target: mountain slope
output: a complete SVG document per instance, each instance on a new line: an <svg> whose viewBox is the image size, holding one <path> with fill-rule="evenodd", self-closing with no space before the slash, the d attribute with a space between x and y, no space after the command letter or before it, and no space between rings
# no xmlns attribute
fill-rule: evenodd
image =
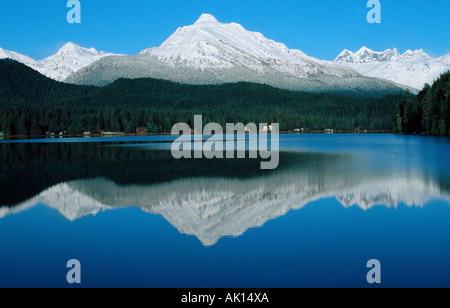
<svg viewBox="0 0 450 308"><path fill-rule="evenodd" d="M0 48L0 59L10 59L24 64L30 67L36 67L37 65L37 61L29 57L13 51L10 51Z"/></svg>
<svg viewBox="0 0 450 308"><path fill-rule="evenodd" d="M173 125L179 122L189 123L195 114L201 114L208 119L225 125L226 118L233 122L278 123L283 131L300 127L314 130L327 128L351 130L358 126L365 129L391 129L396 102L401 96L387 96L379 99L370 97L339 95L335 93L311 93L278 89L267 85L241 82L216 85L191 85L147 78L131 79L120 79L105 87L81 86L55 81L44 76L24 65L12 60L0 60L0 126L3 132L20 135L38 135L46 131L57 133L62 131L79 134L87 130L92 131L135 132L137 127L147 127L149 132L156 133L170 132Z"/></svg>
<svg viewBox="0 0 450 308"><path fill-rule="evenodd" d="M36 69L43 74L48 77L58 81L62 81L68 77L68 76L84 67L89 65L102 58L114 55L114 54L101 51L100 52L93 48L88 49L69 42L65 45L54 55L39 61Z"/></svg>
<svg viewBox="0 0 450 308"><path fill-rule="evenodd" d="M100 52L93 48L88 49L69 42L59 49L56 54L39 61L37 61L27 56L0 48L0 59L12 59L24 64L50 78L58 81L62 81L68 77L68 76L84 67L89 65L102 58L114 55L110 53Z"/></svg>
<svg viewBox="0 0 450 308"><path fill-rule="evenodd" d="M263 72L264 65L294 77L305 78L311 75L322 73L337 77L348 76L355 76L354 72L340 68L335 65L309 57L299 50L289 50L285 45L266 38L260 33L248 31L236 23L225 24L218 21L212 15L204 14L193 25L180 28L159 47L145 50L140 55L150 55L172 66L185 66L201 69L214 68L231 69L237 66L249 68L258 72Z"/></svg>
<svg viewBox="0 0 450 308"><path fill-rule="evenodd" d="M443 73L450 70L450 54L437 58L432 58L422 50L407 50L404 54L400 54L397 49L388 49L383 52L376 52L364 47L354 53L345 49L335 60L335 62L351 68L365 76L385 79L395 82L399 84L403 84L414 89L422 89L426 83L431 84Z"/></svg>
<svg viewBox="0 0 450 308"><path fill-rule="evenodd" d="M388 93L398 93L402 91L398 86L392 83L376 79L364 77L352 70L332 62L318 60L308 56L301 51L288 49L285 45L266 38L260 33L247 31L241 25L234 23L225 24L218 21L211 15L203 14L195 24L177 29L160 47L146 49L136 56L110 57L100 60L70 76L65 81L78 84L104 85L122 77L130 78L149 77L191 84L215 84L244 81L267 84L272 86L294 90L343 92L355 94L382 95Z"/></svg>
<svg viewBox="0 0 450 308"><path fill-rule="evenodd" d="M67 100L71 100L77 97L83 97L89 95L95 88L93 87L79 86L56 81L49 78L32 69L24 64L11 59L2 59L0 62L0 106L19 107L25 106L29 107L34 106L52 105L56 106Z"/></svg>

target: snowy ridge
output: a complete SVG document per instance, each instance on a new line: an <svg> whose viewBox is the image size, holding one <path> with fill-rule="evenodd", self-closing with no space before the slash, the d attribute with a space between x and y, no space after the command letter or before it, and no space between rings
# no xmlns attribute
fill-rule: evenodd
<svg viewBox="0 0 450 308"><path fill-rule="evenodd" d="M242 26L236 23L222 23L210 14L204 14L192 25L179 28L160 46L146 49L134 56L110 57L100 60L69 76L65 81L70 83L102 86L113 82L119 78L141 78L148 77L188 84L219 84L244 81L265 84L280 88L293 90L342 92L356 94L384 95L388 93L401 94L405 89L394 83L362 76L354 70L330 61L323 61L308 56L299 50L290 49L285 45L266 38L261 33L248 31Z"/></svg>
<svg viewBox="0 0 450 308"><path fill-rule="evenodd" d="M360 50L355 53L348 50L344 50L336 59L335 62L342 63L353 63L357 64L368 63L376 63L381 62L396 61L400 59L400 54L396 48L394 50L389 49L383 52L375 52L371 50L366 47L362 47Z"/></svg>
<svg viewBox="0 0 450 308"><path fill-rule="evenodd" d="M384 205L395 208L401 201L409 206L421 206L433 199L443 199L450 200L450 196L443 194L436 184L414 177L410 178L393 176L386 179L372 178L363 183L357 179L351 183L331 174L320 180L306 174L293 173L277 174L271 176L244 180L219 178L201 178L183 179L171 182L151 185L132 185L122 186L105 179L81 180L59 184L44 191L36 197L10 208L0 208L0 218L25 210L37 204L45 204L60 211L66 218L72 221L87 215L94 215L101 211L122 207L138 207L147 213L161 215L182 233L196 236L206 246L214 245L220 238L227 236L240 236L249 229L260 227L268 221L284 215L291 210L299 209L313 201L334 196L344 207L355 206L367 210L376 205Z"/></svg>
<svg viewBox="0 0 450 308"><path fill-rule="evenodd" d="M383 52L376 52L364 47L354 53L346 49L333 61L324 61L309 56L299 50L290 49L284 44L268 39L262 33L247 31L242 25L235 23L221 23L211 14L202 14L195 24L179 28L160 46L146 49L134 56L118 55L81 47L73 43L67 43L54 55L39 61L17 53L0 49L0 58L11 58L24 64L55 80L78 84L95 85L105 85L113 82L119 78L133 78L150 77L190 84L216 84L243 81L261 83L281 88L310 91L345 91L359 94L363 93L376 94L399 93L408 88L414 92L423 88L425 82L430 84L442 74L450 69L450 54L437 58L432 58L422 50L409 50L402 54L396 49L388 49Z"/></svg>
<svg viewBox="0 0 450 308"><path fill-rule="evenodd" d="M0 59L9 58L24 64L50 78L58 81L62 81L75 72L105 57L115 55L111 53L100 52L93 48L87 49L70 42L61 47L56 54L42 60L37 61L27 56L14 52L4 50L0 48Z"/></svg>
<svg viewBox="0 0 450 308"><path fill-rule="evenodd" d="M0 59L11 59L19 62L31 67L36 67L38 62L29 57L12 51L10 51L0 48Z"/></svg>
<svg viewBox="0 0 450 308"><path fill-rule="evenodd" d="M345 49L335 60L335 62L350 68L360 73L365 76L386 79L397 83L406 85L415 89L421 90L426 83L431 84L442 74L450 70L450 54L437 58L432 58L422 50L409 50L402 54L396 49L388 49L383 52L376 52L364 47L354 53Z"/></svg>
<svg viewBox="0 0 450 308"><path fill-rule="evenodd" d="M150 55L173 66L182 65L201 69L212 68L230 69L237 66L249 68L262 73L264 64L277 70L295 77L306 78L311 74L319 73L320 70L325 70L329 74L339 77L345 74L352 74L352 72L336 68L327 70L326 64L333 67L333 64L318 60L308 56L299 50L290 50L285 45L266 38L261 33L248 31L236 23L225 24L220 22L210 14L203 14L193 25L180 28L163 43L160 47L148 49L141 52L141 55Z"/></svg>
<svg viewBox="0 0 450 308"><path fill-rule="evenodd" d="M89 65L102 58L114 55L114 54L101 51L100 52L93 48L88 49L77 45L73 43L67 43L54 55L37 62L39 66L36 68L39 72L48 77L58 81L63 81L71 74Z"/></svg>

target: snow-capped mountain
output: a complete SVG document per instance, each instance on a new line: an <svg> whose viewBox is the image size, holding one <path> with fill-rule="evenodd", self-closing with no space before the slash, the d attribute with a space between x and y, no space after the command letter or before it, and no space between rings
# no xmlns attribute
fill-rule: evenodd
<svg viewBox="0 0 450 308"><path fill-rule="evenodd" d="M44 75L49 77L55 80L62 81L75 72L83 68L104 57L115 55L111 53L106 53L102 51L98 51L94 48L85 48L70 42L66 44L54 55L39 61L36 69Z"/></svg>
<svg viewBox="0 0 450 308"><path fill-rule="evenodd" d="M388 82L362 76L353 70L330 61L324 61L313 58L298 50L290 49L283 44L266 38L261 33L248 31L242 26L236 23L222 23L210 14L204 14L192 25L179 28L159 47L146 49L137 55L125 57L111 57L100 60L70 76L66 81L72 83L102 85L110 83L119 78L124 77L128 78L151 77L191 84L212 84L243 81L268 84L277 87L298 90L323 91L345 91L354 93L383 91L400 92L398 85Z"/></svg>
<svg viewBox="0 0 450 308"><path fill-rule="evenodd" d="M37 61L29 57L13 51L10 51L0 48L0 59L11 59L17 61L26 65L33 68L37 66Z"/></svg>
<svg viewBox="0 0 450 308"><path fill-rule="evenodd" d="M159 47L149 48L133 56L118 55L81 47L73 43L67 43L54 55L39 61L15 52L0 49L0 58L11 58L24 64L55 80L78 84L97 85L106 85L120 78L131 78L152 77L190 84L213 84L243 81L261 83L294 90L319 91L334 91L352 93L376 94L397 93L408 88L414 92L421 89L426 82L430 84L441 74L450 70L450 54L439 58L432 58L422 50L413 51L409 50L402 54L396 49L389 49L383 52L375 52L365 47L354 53L345 49L333 62L320 60L309 56L299 50L290 49L285 45L266 38L262 33L248 31L238 23L221 23L211 14L202 14L198 20L192 25L179 28Z"/></svg>
<svg viewBox="0 0 450 308"><path fill-rule="evenodd" d="M83 68L104 57L115 55L116 54L106 53L102 51L98 51L94 48L85 48L70 42L61 47L56 54L39 61L37 61L27 56L14 52L5 50L0 48L0 59L5 58L13 59L26 65L36 70L42 74L50 78L58 81L62 81L75 72Z"/></svg>
<svg viewBox="0 0 450 308"><path fill-rule="evenodd" d="M385 79L417 89L421 90L426 83L431 84L442 74L450 70L450 54L438 58L434 58L430 56L422 50L409 50L402 54L396 49L388 49L383 52L376 52L364 47L354 53L348 50L344 50L335 60L335 62L351 68L365 76Z"/></svg>
<svg viewBox="0 0 450 308"><path fill-rule="evenodd" d="M338 77L355 74L350 71L341 69L330 63L309 57L301 51L288 49L285 45L266 38L261 33L248 31L236 23L225 24L220 22L210 14L203 14L193 25L180 28L172 35L158 48L153 48L142 51L140 55L147 55L154 56L160 60L174 66L186 66L204 70L208 68L231 69L237 67L245 67L262 73L264 65L295 77L306 78L312 74L323 73Z"/></svg>

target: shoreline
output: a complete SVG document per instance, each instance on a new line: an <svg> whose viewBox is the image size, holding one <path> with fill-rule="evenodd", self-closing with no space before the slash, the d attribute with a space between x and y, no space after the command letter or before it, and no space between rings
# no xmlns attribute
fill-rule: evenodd
<svg viewBox="0 0 450 308"><path fill-rule="evenodd" d="M126 137L134 137L167 136L172 136L172 133L158 133L154 134L150 133L146 134L130 133L119 133L115 134L88 134L90 135L82 134L69 134L61 135L57 134L53 135L41 135L37 136L25 135L5 135L0 137L0 141L13 140L20 140L43 139L63 139L86 138L103 138ZM367 130L359 132L351 131L335 131L331 132L323 130L318 130L316 131L301 132L285 131L279 132L279 135L296 135L319 134L324 134L328 135L337 134L393 134L393 131L387 130ZM196 133L191 135L197 135Z"/></svg>

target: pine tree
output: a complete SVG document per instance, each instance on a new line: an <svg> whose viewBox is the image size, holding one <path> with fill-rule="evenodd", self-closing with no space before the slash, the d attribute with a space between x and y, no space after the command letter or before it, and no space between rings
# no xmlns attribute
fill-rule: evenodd
<svg viewBox="0 0 450 308"><path fill-rule="evenodd" d="M432 126L433 110L433 106L431 88L427 83L422 91L423 92L422 111L423 109L422 119L422 125L425 133L428 134L431 132Z"/></svg>
<svg viewBox="0 0 450 308"><path fill-rule="evenodd" d="M403 120L402 116L403 112L403 105L404 101L398 101L396 105L395 112L395 120L393 129L395 133L402 133L403 131Z"/></svg>

